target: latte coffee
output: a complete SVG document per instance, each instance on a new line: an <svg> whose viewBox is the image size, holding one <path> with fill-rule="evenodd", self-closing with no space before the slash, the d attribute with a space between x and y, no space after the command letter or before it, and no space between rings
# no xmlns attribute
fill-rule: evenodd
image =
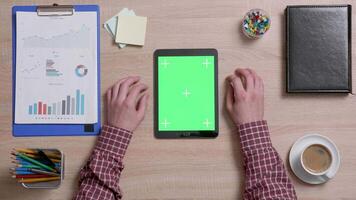
<svg viewBox="0 0 356 200"><path fill-rule="evenodd" d="M305 149L302 155L302 161L305 168L312 173L313 173L317 174L322 173L329 169L330 166L332 162L332 156L330 152L325 146L318 144L314 144L312 145L311 145Z"/></svg>

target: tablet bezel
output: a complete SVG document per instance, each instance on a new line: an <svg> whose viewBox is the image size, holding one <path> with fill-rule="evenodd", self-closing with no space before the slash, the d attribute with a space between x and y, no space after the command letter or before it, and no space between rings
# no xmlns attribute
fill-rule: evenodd
<svg viewBox="0 0 356 200"><path fill-rule="evenodd" d="M154 52L153 65L154 63L154 134L156 138L215 138L218 136L219 126L219 121L218 86L218 53L216 49L159 49ZM211 131L193 131L195 130L189 131L159 131L158 128L158 96L158 56L214 56L214 88L215 92L214 93L215 103L214 107L215 113L215 130Z"/></svg>

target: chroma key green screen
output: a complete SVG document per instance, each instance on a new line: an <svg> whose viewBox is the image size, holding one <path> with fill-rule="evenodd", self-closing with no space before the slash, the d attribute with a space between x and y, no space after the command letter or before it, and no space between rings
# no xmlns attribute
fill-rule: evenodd
<svg viewBox="0 0 356 200"><path fill-rule="evenodd" d="M186 131L215 130L215 113L214 80L214 56L158 56L158 127L159 131Z"/></svg>

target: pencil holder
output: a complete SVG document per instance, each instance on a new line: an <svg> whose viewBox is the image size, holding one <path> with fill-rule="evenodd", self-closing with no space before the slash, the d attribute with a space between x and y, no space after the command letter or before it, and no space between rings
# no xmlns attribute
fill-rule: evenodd
<svg viewBox="0 0 356 200"><path fill-rule="evenodd" d="M64 178L64 156L63 152L57 149L36 149L32 148L28 149L22 149L15 149L12 153L15 157L13 161L16 164L15 167L10 169L12 174L12 178L14 178L26 188L33 189L55 189L59 187L61 183Z"/></svg>

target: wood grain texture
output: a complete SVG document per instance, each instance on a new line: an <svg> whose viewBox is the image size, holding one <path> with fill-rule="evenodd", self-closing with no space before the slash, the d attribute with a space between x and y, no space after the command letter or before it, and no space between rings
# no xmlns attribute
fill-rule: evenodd
<svg viewBox="0 0 356 200"><path fill-rule="evenodd" d="M212 140L156 140L153 135L152 95L146 118L135 133L125 158L125 168L120 183L125 199L240 199L243 190L244 174L237 135L224 110L223 104L224 88L224 78L231 73L237 66L254 68L263 78L266 86L265 93L265 117L269 122L273 144L285 162L300 199L311 200L333 200L337 199L350 200L356 198L356 170L356 97L351 95L315 94L301 95L286 95L285 90L285 30L284 10L287 5L304 4L342 4L347 3L356 5L355 1L309 0L240 0L179 0L140 0L64 1L57 0L58 4L85 4L92 3L100 5L102 23L125 7L134 9L137 15L148 16L146 43L143 48L129 47L119 50L105 30L101 27L101 64L102 80L101 87L103 92L118 79L130 75L140 75L145 83L152 87L153 83L152 57L154 49L163 48L216 48L219 52L219 64L220 136ZM7 200L55 200L70 199L77 188L78 173L88 157L95 143L96 137L59 137L15 138L11 135L12 108L11 91L12 40L11 27L11 9L12 5L48 4L52 1L11 1L1 0L0 5L0 184L0 200ZM292 174L286 161L290 147L300 137L308 133L319 133L329 137L338 145L342 158L341 167L335 178L323 185L312 186L302 183ZM15 183L8 174L10 163L10 150L15 147L48 147L61 149L66 156L65 180L58 190L28 190ZM271 30L261 39L253 41L245 38L240 31L240 25L243 14L252 8L261 8L270 13L272 19ZM353 48L355 45L355 31L353 31ZM354 59L356 51L352 51ZM353 28L356 25L353 18Z"/></svg>

